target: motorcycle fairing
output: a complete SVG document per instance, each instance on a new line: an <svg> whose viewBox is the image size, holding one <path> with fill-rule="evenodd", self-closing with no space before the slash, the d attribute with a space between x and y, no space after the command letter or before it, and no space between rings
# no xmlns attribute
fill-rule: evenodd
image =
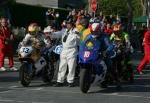
<svg viewBox="0 0 150 103"><path fill-rule="evenodd" d="M99 50L100 52L100 48L101 42L97 40L96 41L96 37L95 39L92 35L89 35L85 41L83 41L79 48L79 63L95 63L93 62L97 61L98 58L100 58L100 53Z"/></svg>

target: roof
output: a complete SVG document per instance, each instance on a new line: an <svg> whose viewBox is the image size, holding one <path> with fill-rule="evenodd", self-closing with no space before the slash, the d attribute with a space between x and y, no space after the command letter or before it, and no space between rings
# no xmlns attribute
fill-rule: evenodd
<svg viewBox="0 0 150 103"><path fill-rule="evenodd" d="M0 0L0 6L2 6L8 3L10 0Z"/></svg>
<svg viewBox="0 0 150 103"><path fill-rule="evenodd" d="M84 4L84 0L16 0L16 3L20 3L23 4L37 6L46 7L50 8L48 7L53 8L67 8L65 7L70 6L74 8L83 8Z"/></svg>
<svg viewBox="0 0 150 103"><path fill-rule="evenodd" d="M49 7L54 8L58 8L58 0L16 0L16 3L18 3L30 5L35 5L43 7Z"/></svg>

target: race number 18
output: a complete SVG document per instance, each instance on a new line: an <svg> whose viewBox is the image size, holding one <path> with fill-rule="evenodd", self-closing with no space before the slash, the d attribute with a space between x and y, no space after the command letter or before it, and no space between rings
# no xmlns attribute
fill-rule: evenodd
<svg viewBox="0 0 150 103"><path fill-rule="evenodd" d="M85 51L84 54L84 58L89 58L90 54L90 52L89 51Z"/></svg>

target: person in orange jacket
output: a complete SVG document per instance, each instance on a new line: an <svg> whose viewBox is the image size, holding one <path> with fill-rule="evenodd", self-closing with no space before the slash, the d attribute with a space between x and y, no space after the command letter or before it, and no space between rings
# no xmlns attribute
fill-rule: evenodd
<svg viewBox="0 0 150 103"><path fill-rule="evenodd" d="M8 19L3 17L3 18L0 19L0 71L5 71L6 69L4 67L4 59L7 54L9 61L9 66L10 70L17 70L14 66L13 56L13 52L12 41L14 39L10 29L8 26Z"/></svg>
<svg viewBox="0 0 150 103"><path fill-rule="evenodd" d="M144 35L143 43L144 47L144 56L142 60L138 66L137 71L139 74L143 74L142 70L143 70L146 64L150 62L150 29L148 29Z"/></svg>

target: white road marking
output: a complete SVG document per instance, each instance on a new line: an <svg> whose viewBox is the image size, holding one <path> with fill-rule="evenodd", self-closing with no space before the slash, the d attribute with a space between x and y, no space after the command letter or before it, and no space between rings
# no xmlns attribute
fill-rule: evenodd
<svg viewBox="0 0 150 103"><path fill-rule="evenodd" d="M14 102L14 100L4 99L0 99L0 102Z"/></svg>
<svg viewBox="0 0 150 103"><path fill-rule="evenodd" d="M124 97L137 98L150 99L150 97L146 96L132 95L121 94L117 92L113 93L100 93L100 95L113 96ZM67 93L78 94L82 94L80 91L64 91L52 89L53 90L49 90L49 92L63 93ZM41 90L44 91L46 90ZM92 92L91 90L90 92ZM36 103L38 103L37 101ZM83 95L84 95L85 94L83 94ZM88 95L88 94L87 93L87 95ZM35 103L35 102L34 101L34 103Z"/></svg>
<svg viewBox="0 0 150 103"><path fill-rule="evenodd" d="M17 101L15 102L21 103L25 103L25 101Z"/></svg>
<svg viewBox="0 0 150 103"><path fill-rule="evenodd" d="M110 93L108 94L104 93L100 93L100 95L107 95L112 96L125 97L135 98L139 98L150 99L150 97L143 96L133 95L120 94L116 92L117 93ZM75 92L65 91L55 90L51 90L51 92L55 92L64 93L80 93L81 95L81 92Z"/></svg>
<svg viewBox="0 0 150 103"><path fill-rule="evenodd" d="M21 103L27 103L24 101L19 101L7 99L4 99L0 98L0 102L8 102Z"/></svg>
<svg viewBox="0 0 150 103"><path fill-rule="evenodd" d="M3 93L7 93L13 90L8 90L6 91L1 91L0 94Z"/></svg>
<svg viewBox="0 0 150 103"><path fill-rule="evenodd" d="M124 95L126 94L122 95L124 94L115 93L111 93L109 94L100 94L103 95L115 96L122 97L126 97L135 98L139 98L150 99L150 97L143 96L131 95Z"/></svg>
<svg viewBox="0 0 150 103"><path fill-rule="evenodd" d="M40 88L30 89L31 90L37 90L38 91L43 89L41 86Z"/></svg>
<svg viewBox="0 0 150 103"><path fill-rule="evenodd" d="M20 86L18 86L11 86L8 88L16 88Z"/></svg>
<svg viewBox="0 0 150 103"><path fill-rule="evenodd" d="M52 101L48 101L50 102L31 102L34 103L55 103Z"/></svg>

